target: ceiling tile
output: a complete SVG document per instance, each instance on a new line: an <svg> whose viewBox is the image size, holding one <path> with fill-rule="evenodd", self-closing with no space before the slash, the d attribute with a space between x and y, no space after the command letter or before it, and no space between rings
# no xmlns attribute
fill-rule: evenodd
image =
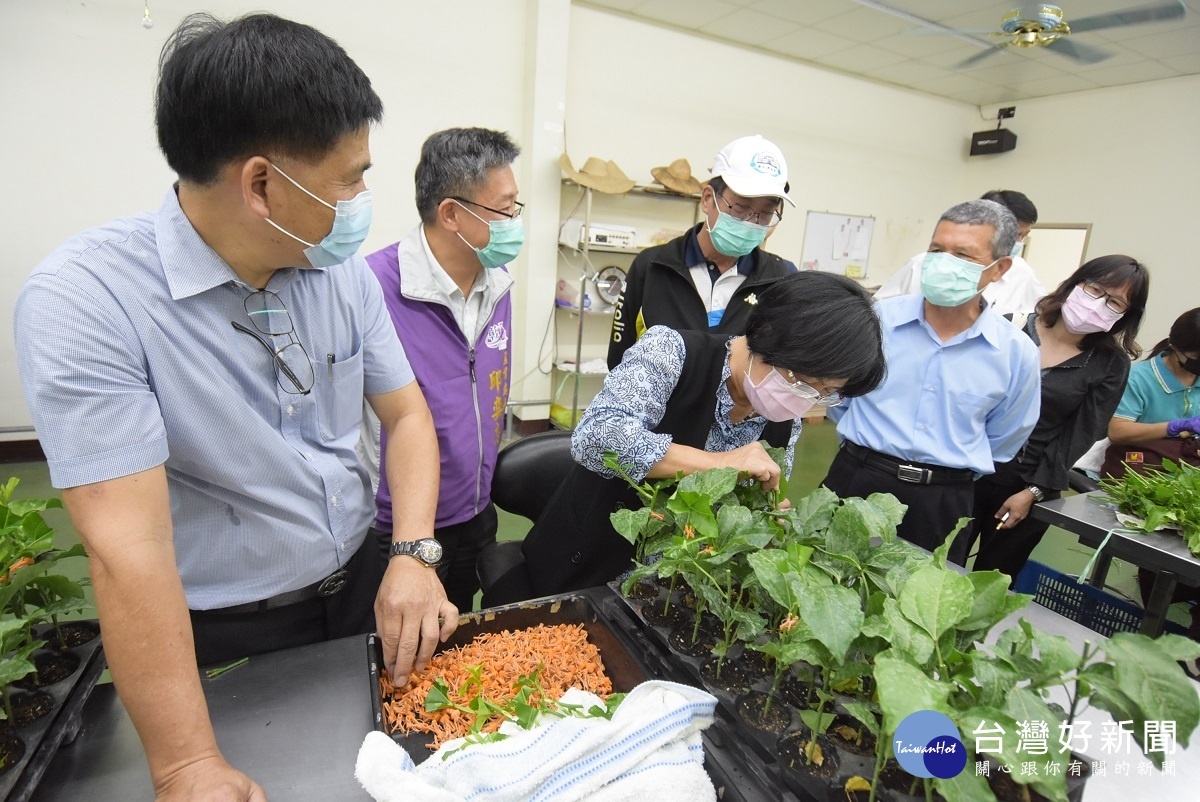
<svg viewBox="0 0 1200 802"><path fill-rule="evenodd" d="M632 9L635 15L685 28L695 29L738 11L738 7L722 0L648 0Z"/></svg>
<svg viewBox="0 0 1200 802"><path fill-rule="evenodd" d="M1087 80L1094 81L1100 85L1109 86L1149 81L1178 76L1181 72L1165 64L1155 61L1146 61L1138 64L1091 70L1084 76Z"/></svg>
<svg viewBox="0 0 1200 802"><path fill-rule="evenodd" d="M911 22L872 9L861 7L855 7L846 12L825 20L815 23L814 27L862 42L871 42L887 36L893 36L913 26Z"/></svg>
<svg viewBox="0 0 1200 802"><path fill-rule="evenodd" d="M1148 57L1119 44L1105 42L1096 46L1110 54L1107 58L1094 64L1088 64L1065 57L1061 57L1050 51L1045 54L1049 57L1058 57L1053 60L1059 64L1062 70L1085 76L1093 70L1132 65L1145 61Z"/></svg>
<svg viewBox="0 0 1200 802"><path fill-rule="evenodd" d="M787 56L810 61L835 52L857 46L855 42L832 34L801 27L793 32L767 42L762 46L767 49L779 52Z"/></svg>
<svg viewBox="0 0 1200 802"><path fill-rule="evenodd" d="M1015 102L1026 97L1014 89L1003 87L994 87L975 90L949 92L945 96L952 99L979 106ZM981 120L978 130L984 130L990 127L994 127L994 122Z"/></svg>
<svg viewBox="0 0 1200 802"><path fill-rule="evenodd" d="M953 43L941 50L920 56L919 60L944 68L955 69L959 63L982 52L981 48L963 44L957 40L948 40ZM1013 58L1002 51L998 51L979 65L984 66L999 63L1001 58Z"/></svg>
<svg viewBox="0 0 1200 802"><path fill-rule="evenodd" d="M903 61L904 57L894 53L867 45L859 45L826 55L817 59L819 63L850 72L859 74Z"/></svg>
<svg viewBox="0 0 1200 802"><path fill-rule="evenodd" d="M1126 47L1154 58L1162 58L1196 52L1200 49L1200 27L1188 27L1134 38L1126 38L1123 43Z"/></svg>
<svg viewBox="0 0 1200 802"><path fill-rule="evenodd" d="M637 6L643 4L646 0L586 0L585 5L587 5L627 12L631 11Z"/></svg>
<svg viewBox="0 0 1200 802"><path fill-rule="evenodd" d="M1176 56L1160 59L1163 63L1186 74L1193 74L1200 73L1200 51L1186 55Z"/></svg>
<svg viewBox="0 0 1200 802"><path fill-rule="evenodd" d="M742 9L735 14L727 15L707 25L703 26L700 30L715 36L750 45L761 45L767 41L775 39L799 28L797 24L748 9Z"/></svg>
<svg viewBox="0 0 1200 802"><path fill-rule="evenodd" d="M973 46L954 36L942 33L937 33L927 28L909 27L895 35L872 42L875 46L894 51L911 58L917 58L942 53L948 50L961 48L965 45L973 48L971 52L977 52L983 48L979 46Z"/></svg>
<svg viewBox="0 0 1200 802"><path fill-rule="evenodd" d="M1037 97L1079 91L1096 88L1097 84L1075 75L1065 74L1051 78L1020 84L1010 87L1021 92L1027 97Z"/></svg>
<svg viewBox="0 0 1200 802"><path fill-rule="evenodd" d="M995 89L995 85L961 74L953 74L948 76L916 82L915 88L934 94L945 95L950 93L971 92L978 92Z"/></svg>
<svg viewBox="0 0 1200 802"><path fill-rule="evenodd" d="M753 10L793 22L799 24L809 25L839 14L854 7L848 0L823 0L819 2L796 2L796 0L756 0L747 7Z"/></svg>
<svg viewBox="0 0 1200 802"><path fill-rule="evenodd" d="M909 60L879 69L870 70L867 74L875 78L891 83L908 86L920 81L928 81L936 78L947 77L953 74L951 71L922 62Z"/></svg>
<svg viewBox="0 0 1200 802"><path fill-rule="evenodd" d="M964 74L1001 86L1008 86L1053 77L1061 74L1061 70L1032 59L1018 58L1004 58L1003 62L987 60L979 68L963 70Z"/></svg>

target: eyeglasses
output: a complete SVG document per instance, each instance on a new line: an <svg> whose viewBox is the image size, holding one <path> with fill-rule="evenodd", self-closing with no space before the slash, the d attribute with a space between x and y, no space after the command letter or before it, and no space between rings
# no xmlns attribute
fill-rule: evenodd
<svg viewBox="0 0 1200 802"><path fill-rule="evenodd" d="M772 227L778 224L782 218L781 211L777 210L769 212L758 212L748 206L738 203L731 203L721 193L716 193L715 197L724 202L728 209L731 216L744 222L748 222L767 227Z"/></svg>
<svg viewBox="0 0 1200 802"><path fill-rule="evenodd" d="M1105 306L1112 311L1118 314L1124 314L1129 310L1129 306L1127 302L1106 292L1104 288L1100 285L1092 282L1083 282L1082 289L1085 294L1094 299L1106 298Z"/></svg>
<svg viewBox="0 0 1200 802"><path fill-rule="evenodd" d="M291 316L281 300L274 292L261 290L248 295L244 302L244 307L257 332L235 321L230 324L237 330L254 337L271 355L278 385L285 393L307 395L312 389L315 379L311 361L307 352L296 335ZM289 342L278 349L264 338L262 334L273 336L287 336Z"/></svg>
<svg viewBox="0 0 1200 802"><path fill-rule="evenodd" d="M457 202L471 205L505 217L509 219L516 219L521 217L525 204L518 201L514 201L515 211L511 212L495 209L476 202L455 196L449 197Z"/></svg>
<svg viewBox="0 0 1200 802"><path fill-rule="evenodd" d="M807 383L797 379L792 371L788 370L786 375L790 389L798 396L808 399L814 399L817 406L826 408L841 405L845 399L838 390L823 396L818 390Z"/></svg>

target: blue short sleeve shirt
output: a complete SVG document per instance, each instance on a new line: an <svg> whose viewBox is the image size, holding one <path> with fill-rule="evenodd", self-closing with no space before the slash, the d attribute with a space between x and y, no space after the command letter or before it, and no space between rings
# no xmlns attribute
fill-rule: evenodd
<svg viewBox="0 0 1200 802"><path fill-rule="evenodd" d="M374 513L369 480L355 453L364 395L385 393L406 386L414 377L384 306L379 284L360 256L328 269L290 268L277 271L267 285L284 303L313 366L314 386L308 395L287 394L278 384L270 352L231 322L254 329L243 304L252 291L195 231L171 189L157 212L121 219L69 239L34 269L16 303L14 326L23 387L56 487L71 487L120 477L166 464L177 560L191 609L209 609L258 600L316 582L345 563L362 542ZM278 349L289 339L264 335Z"/></svg>

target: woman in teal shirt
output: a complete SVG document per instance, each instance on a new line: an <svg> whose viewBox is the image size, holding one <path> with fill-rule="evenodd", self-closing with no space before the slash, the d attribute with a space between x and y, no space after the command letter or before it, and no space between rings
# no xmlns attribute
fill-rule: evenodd
<svg viewBox="0 0 1200 802"><path fill-rule="evenodd" d="M1157 344L1147 359L1133 366L1124 393L1107 431L1112 442L1106 455L1104 473L1119 476L1126 472L1122 463L1132 466L1157 466L1163 456L1200 465L1197 449L1200 438L1200 386L1196 383L1200 370L1200 307L1184 313L1172 325L1168 338Z"/></svg>

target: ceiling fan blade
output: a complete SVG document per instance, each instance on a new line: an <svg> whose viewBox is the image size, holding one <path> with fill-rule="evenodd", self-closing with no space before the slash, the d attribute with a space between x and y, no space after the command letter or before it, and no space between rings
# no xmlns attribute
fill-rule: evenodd
<svg viewBox="0 0 1200 802"><path fill-rule="evenodd" d="M1047 44L1046 48L1085 64L1094 64L1109 58L1112 54L1104 50L1079 42L1067 37L1063 37Z"/></svg>
<svg viewBox="0 0 1200 802"><path fill-rule="evenodd" d="M1150 5L1135 7L1115 12L1068 20L1068 23L1072 33L1079 33L1116 27L1171 20L1183 17L1186 13L1186 7L1181 0L1169 0Z"/></svg>
<svg viewBox="0 0 1200 802"><path fill-rule="evenodd" d="M954 69L962 69L977 64L1008 45L1006 44L997 45L982 51L954 65Z"/></svg>

